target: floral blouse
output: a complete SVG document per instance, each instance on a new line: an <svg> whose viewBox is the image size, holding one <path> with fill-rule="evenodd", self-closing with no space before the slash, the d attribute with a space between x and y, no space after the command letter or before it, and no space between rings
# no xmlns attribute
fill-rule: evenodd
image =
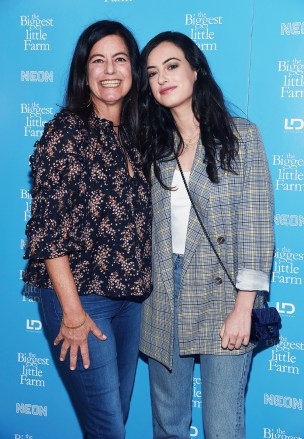
<svg viewBox="0 0 304 439"><path fill-rule="evenodd" d="M24 258L29 260L24 277L25 282L36 287L53 288L43 260L68 255L71 268L80 296L94 293L114 298L135 296L140 297L149 295L151 290L151 206L149 186L143 174L140 155L136 148L125 139L122 147L110 121L92 115L86 125L77 115L67 112L60 112L46 125L42 138L35 144L36 148L30 160L33 177L33 192L32 215L26 227L28 246ZM126 159L126 152L134 170L134 176L130 177Z"/></svg>

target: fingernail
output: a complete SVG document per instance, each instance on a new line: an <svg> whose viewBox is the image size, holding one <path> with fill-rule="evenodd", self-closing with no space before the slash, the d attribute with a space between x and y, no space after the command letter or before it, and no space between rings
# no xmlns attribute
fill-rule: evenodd
<svg viewBox="0 0 304 439"><path fill-rule="evenodd" d="M89 365L84 365L84 368L87 369L89 368Z"/></svg>
<svg viewBox="0 0 304 439"><path fill-rule="evenodd" d="M75 367L70 367L70 370L75 370Z"/></svg>
<svg viewBox="0 0 304 439"><path fill-rule="evenodd" d="M103 340L106 340L107 338L106 334L105 336L104 334L102 337Z"/></svg>
<svg viewBox="0 0 304 439"><path fill-rule="evenodd" d="M64 361L64 359L60 357L60 361Z"/></svg>

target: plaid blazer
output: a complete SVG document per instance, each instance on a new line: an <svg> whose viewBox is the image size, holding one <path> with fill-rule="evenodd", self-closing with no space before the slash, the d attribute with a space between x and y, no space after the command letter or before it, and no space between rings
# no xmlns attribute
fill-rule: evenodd
<svg viewBox="0 0 304 439"><path fill-rule="evenodd" d="M237 288L245 290L268 290L274 245L273 228L273 196L270 175L264 149L259 132L255 125L244 119L235 118L239 147L237 175L219 169L220 184L212 184L207 176L204 161L204 152L202 146L198 146L190 175L189 186L193 199L210 237L228 271L236 283ZM240 350L229 351L221 348L220 330L224 321L234 306L236 294L218 261L204 234L193 209L191 208L188 226L177 317L178 321L179 347L181 355L204 354L235 355L244 353L253 349L254 345L242 346ZM152 245L153 257L153 293L144 303L141 332L141 351L172 369L174 302L173 268L170 201L170 191L163 189L153 175L152 180L153 229ZM167 185L171 185L176 162L172 160L160 164L163 181ZM261 295L257 295L254 307L261 306Z"/></svg>

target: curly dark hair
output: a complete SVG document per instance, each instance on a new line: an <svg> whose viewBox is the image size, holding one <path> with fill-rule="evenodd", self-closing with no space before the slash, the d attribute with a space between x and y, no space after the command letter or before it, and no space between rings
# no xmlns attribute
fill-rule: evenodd
<svg viewBox="0 0 304 439"><path fill-rule="evenodd" d="M193 41L182 33L169 31L160 33L149 41L142 51L141 58L142 68L139 112L140 112L139 146L143 156L145 173L149 181L151 180L151 165L157 179L164 188L169 189L162 181L159 165L160 162L174 159L174 132L179 138L178 156L182 153L184 146L183 141L170 110L156 102L151 92L147 70L147 60L151 51L163 42L169 42L180 48L193 70L197 71L197 78L193 86L192 109L195 117L198 121L200 126L201 139L205 152L206 172L211 182L219 183L218 167L236 174L234 163L238 153L238 140L236 136L233 120L226 107L223 94L213 76L205 56Z"/></svg>

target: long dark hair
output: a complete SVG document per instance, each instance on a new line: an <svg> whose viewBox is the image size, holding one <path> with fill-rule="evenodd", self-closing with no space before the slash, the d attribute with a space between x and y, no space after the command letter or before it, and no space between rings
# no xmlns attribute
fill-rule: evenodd
<svg viewBox="0 0 304 439"><path fill-rule="evenodd" d="M205 150L206 172L211 182L219 183L218 167L231 172L236 173L233 166L238 152L238 141L234 131L234 126L232 118L226 108L222 91L216 83L204 54L190 38L180 32L162 32L149 41L142 51L141 57L142 69L140 115L139 145L143 154L144 168L147 178L151 180L151 166L153 166L155 176L164 188L171 189L162 182L159 162L174 159L174 133L178 135L179 141L178 155L182 153L184 145L182 139L170 110L156 102L150 89L148 75L146 70L148 57L151 51L163 42L169 42L180 48L193 70L197 71L197 78L193 86L192 109L195 117L198 121L200 126L201 140Z"/></svg>
<svg viewBox="0 0 304 439"><path fill-rule="evenodd" d="M76 45L71 63L65 99L64 110L70 111L79 115L82 119L86 120L92 111L92 105L90 102L90 90L87 84L87 63L90 52L95 43L106 36L113 35L120 36L124 41L129 51L132 79L132 85L130 90L124 99L122 107L121 120L121 124L126 125L130 133L136 133L138 125L138 98L140 78L140 56L138 46L135 39L130 31L124 25L115 21L103 20L94 23L84 30L80 36Z"/></svg>

